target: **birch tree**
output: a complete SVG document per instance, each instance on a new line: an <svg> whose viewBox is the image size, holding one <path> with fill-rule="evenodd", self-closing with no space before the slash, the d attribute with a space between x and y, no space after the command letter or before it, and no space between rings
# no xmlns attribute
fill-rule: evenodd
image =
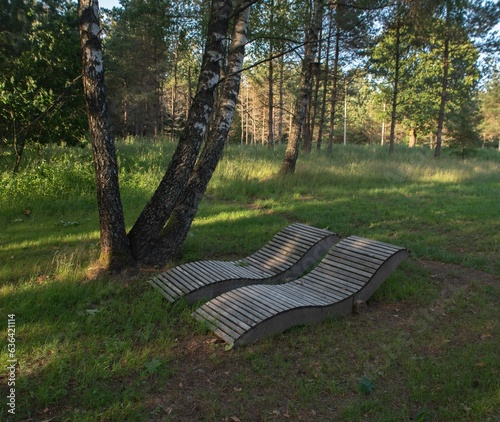
<svg viewBox="0 0 500 422"><path fill-rule="evenodd" d="M120 194L117 162L114 141L109 118L109 114L104 81L104 72L98 0L80 0L78 8L82 58L84 94L87 107L87 113L93 150L98 209L99 213L101 246L100 259L102 265L113 271L119 271L133 260L128 239L126 235L123 210Z"/></svg>
<svg viewBox="0 0 500 422"><path fill-rule="evenodd" d="M192 101L185 128L163 178L150 200L126 236L118 182L118 174L113 139L110 129L105 90L101 43L99 38L100 28L98 17L99 8L96 0L81 0L79 5L82 52L89 120L94 148L94 160L96 164L96 179L101 226L101 260L106 268L119 270L135 261L150 264L166 263L181 247L207 185L219 159L233 116L239 89L240 74L248 13L246 5L238 1L234 9L237 16L233 38L230 73L225 77L217 119L213 116L216 92L220 83L221 66L225 58L229 22L233 8L232 0L212 0L205 48L196 93ZM202 154L198 157L208 131L209 137ZM209 130L210 122L214 122L213 128Z"/></svg>

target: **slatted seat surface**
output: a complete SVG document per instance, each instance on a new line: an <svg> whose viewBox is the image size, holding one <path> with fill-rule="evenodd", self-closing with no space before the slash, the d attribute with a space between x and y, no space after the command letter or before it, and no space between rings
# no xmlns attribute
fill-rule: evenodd
<svg viewBox="0 0 500 422"><path fill-rule="evenodd" d="M208 324L215 334L231 345L240 345L255 341L265 336L278 333L295 325L321 322L329 315L344 315L352 312L354 304L366 301L409 254L408 250L402 247L355 236L351 236L335 244L319 265L304 277L279 285L252 285L229 291L207 302L192 314L195 318Z"/></svg>
<svg viewBox="0 0 500 422"><path fill-rule="evenodd" d="M159 290L169 301L173 302L184 297L190 302L205 298L209 299L229 290L250 284L263 283L279 283L299 277L321 259L332 245L340 240L337 235L327 230L317 228L300 223L294 223L278 233L262 248L248 257L234 261L200 261L183 264L160 274L150 280L149 283Z"/></svg>

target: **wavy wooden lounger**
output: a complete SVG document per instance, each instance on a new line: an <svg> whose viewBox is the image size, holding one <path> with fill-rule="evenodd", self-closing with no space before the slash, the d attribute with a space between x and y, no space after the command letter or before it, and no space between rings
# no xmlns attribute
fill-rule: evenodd
<svg viewBox="0 0 500 422"><path fill-rule="evenodd" d="M211 300L196 310L192 315L198 320L207 323L216 335L232 346L250 343L268 335L279 333L292 326L320 322L330 315L345 315L353 311L358 312L365 306L365 302L410 253L404 248L359 237L351 236L337 243L315 269L302 278L280 285L254 285L233 290Z"/></svg>
<svg viewBox="0 0 500 422"><path fill-rule="evenodd" d="M251 284L264 283L274 284L291 280L302 275L323 257L332 245L340 240L337 235L329 231L299 223L295 223L287 227L275 235L270 242L257 252L245 258L235 261L200 261L183 264L158 275L147 282L156 287L171 303L185 296L190 303L204 298L209 299L229 290Z"/></svg>

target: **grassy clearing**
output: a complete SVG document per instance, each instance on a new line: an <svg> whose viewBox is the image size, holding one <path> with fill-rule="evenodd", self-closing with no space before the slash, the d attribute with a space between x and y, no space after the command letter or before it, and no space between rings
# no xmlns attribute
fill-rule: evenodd
<svg viewBox="0 0 500 422"><path fill-rule="evenodd" d="M19 362L16 384L16 420L156 420L160 421L227 420L234 416L244 420L365 420L388 421L415 420L463 421L500 419L500 376L498 319L500 263L500 156L497 151L481 151L464 161L450 153L435 161L428 149L397 149L391 158L382 147L337 146L332 156L315 153L300 156L296 175L285 178L276 175L284 150L231 146L220 163L177 263L200 258L230 259L254 252L277 231L295 220L330 229L343 236L356 234L407 246L413 253L374 296L369 312L361 316L329 320L315 327L298 327L243 349L228 351L189 316L193 309L182 303L170 306L144 281L157 270L147 269L115 279L92 279L88 270L98 254L99 235L90 149L47 148L40 156L27 157L31 166L15 178L9 173L11 156L0 156L0 311L5 325L9 314L16 313L16 357ZM131 225L160 179L173 145L131 141L118 145L122 191L127 223ZM0 403L1 420L7 414L6 399ZM7 366L7 350L2 348L1 365Z"/></svg>

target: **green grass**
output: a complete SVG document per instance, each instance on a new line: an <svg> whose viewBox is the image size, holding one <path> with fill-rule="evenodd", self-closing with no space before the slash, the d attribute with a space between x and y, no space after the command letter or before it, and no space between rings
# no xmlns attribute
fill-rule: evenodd
<svg viewBox="0 0 500 422"><path fill-rule="evenodd" d="M15 177L9 172L13 158L5 151L0 157L0 316L6 327L8 314L16 314L16 357L19 362L16 384L16 420L167 420L178 421L209 420L290 420L459 421L500 419L500 381L498 308L500 267L500 153L480 150L462 160L451 152L436 160L428 149L397 148L392 156L378 146L336 146L331 156L316 152L300 155L296 174L286 178L277 174L284 150L249 146L229 146L211 182L182 251L175 264L196 259L229 259L244 256L261 247L273 234L295 220L327 228L344 236L355 234L406 246L413 253L374 295L369 312L360 316L330 319L315 327L297 327L248 347L229 351L190 316L193 306L169 304L144 281L158 270L148 269L114 278L92 275L92 265L98 256L99 238L91 149L47 148L26 158L26 168ZM122 194L127 224L130 228L162 176L174 145L132 140L118 145ZM434 274L421 260L449 263L447 272ZM447 283L459 277L469 283L443 296ZM0 404L1 419L8 415L5 399ZM7 350L2 348L1 364L7 367ZM491 278L485 285L481 273Z"/></svg>

